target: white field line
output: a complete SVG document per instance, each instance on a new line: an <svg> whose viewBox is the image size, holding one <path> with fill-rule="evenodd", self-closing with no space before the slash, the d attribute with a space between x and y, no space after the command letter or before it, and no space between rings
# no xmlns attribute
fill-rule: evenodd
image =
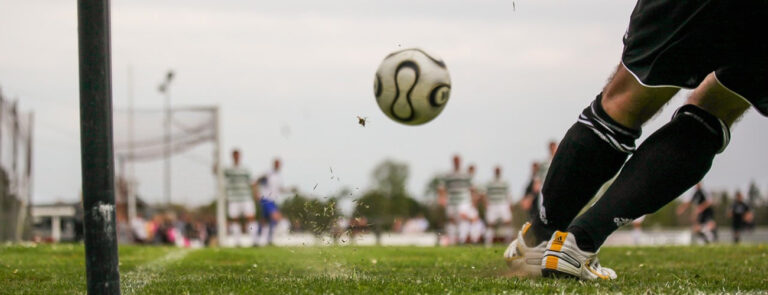
<svg viewBox="0 0 768 295"><path fill-rule="evenodd" d="M157 279L168 264L182 259L193 250L179 249L177 250L173 250L162 257L142 265L122 276L122 288L125 294L133 294L141 292L144 287Z"/></svg>

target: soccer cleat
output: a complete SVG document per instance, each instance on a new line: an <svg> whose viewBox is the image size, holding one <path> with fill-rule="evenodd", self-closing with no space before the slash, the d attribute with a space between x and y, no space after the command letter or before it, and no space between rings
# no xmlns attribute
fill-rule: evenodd
<svg viewBox="0 0 768 295"><path fill-rule="evenodd" d="M523 226L516 239L511 242L504 253L505 260L510 270L517 274L527 276L541 276L541 262L542 256L546 248L546 241L541 242L540 244L534 247L528 247L524 241L523 236L530 227L530 223L523 224Z"/></svg>
<svg viewBox="0 0 768 295"><path fill-rule="evenodd" d="M542 271L542 275L549 277L573 277L585 280L589 280L602 279L607 280L616 279L616 273L611 269L600 266L597 256L597 252L589 252L580 250L572 233L556 231L546 247L546 250L540 263Z"/></svg>

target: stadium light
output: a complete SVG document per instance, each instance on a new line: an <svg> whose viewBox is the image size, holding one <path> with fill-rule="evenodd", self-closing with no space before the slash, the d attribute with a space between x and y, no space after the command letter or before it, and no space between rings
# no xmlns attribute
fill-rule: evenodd
<svg viewBox="0 0 768 295"><path fill-rule="evenodd" d="M78 0L78 36L81 144L81 166L84 220L87 289L89 294L120 294L115 214L114 165L112 126L111 69L109 0Z"/></svg>

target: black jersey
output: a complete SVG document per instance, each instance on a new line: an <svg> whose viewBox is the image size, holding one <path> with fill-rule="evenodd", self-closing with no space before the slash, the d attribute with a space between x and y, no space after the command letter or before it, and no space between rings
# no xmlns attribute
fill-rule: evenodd
<svg viewBox="0 0 768 295"><path fill-rule="evenodd" d="M750 208L745 202L741 201L735 201L731 207L731 212L733 220L733 228L740 228L744 226L745 222L745 215L749 212Z"/></svg>
<svg viewBox="0 0 768 295"><path fill-rule="evenodd" d="M532 195L532 202L528 212L531 219L538 218L539 216L539 194L540 190L535 190L534 185L535 179L531 179L526 188L524 194L525 196Z"/></svg>
<svg viewBox="0 0 768 295"><path fill-rule="evenodd" d="M707 195L701 189L697 189L692 196L690 202L694 203L695 201L696 205L700 205L708 200Z"/></svg>
<svg viewBox="0 0 768 295"><path fill-rule="evenodd" d="M699 206L709 200L709 198L705 191L701 189L696 189L687 201ZM702 211L698 214L697 219L698 223L702 224L714 219L714 211L711 206L712 205L708 206Z"/></svg>

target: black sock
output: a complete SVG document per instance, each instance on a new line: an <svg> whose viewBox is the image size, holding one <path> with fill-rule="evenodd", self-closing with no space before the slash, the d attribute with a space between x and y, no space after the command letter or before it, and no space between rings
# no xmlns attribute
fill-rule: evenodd
<svg viewBox="0 0 768 295"><path fill-rule="evenodd" d="M607 237L620 226L630 223L635 219L645 214L653 213L677 197L702 179L710 168L715 155L726 146L730 136L728 129L724 123L712 115L694 105L686 105L679 109L671 121L645 140L626 164L616 180L597 203L582 215L575 219L568 229L577 239L578 246L584 250L593 252L600 247Z"/></svg>
<svg viewBox="0 0 768 295"><path fill-rule="evenodd" d="M597 192L602 185L616 174L635 147L634 142L640 135L640 131L624 127L612 120L604 111L601 105L601 93L588 107L584 109L578 120L568 131L560 143L551 164L542 188L542 205L538 217L532 221L532 226L525 238L526 244L533 245L549 239L555 230L564 231L582 208Z"/></svg>

